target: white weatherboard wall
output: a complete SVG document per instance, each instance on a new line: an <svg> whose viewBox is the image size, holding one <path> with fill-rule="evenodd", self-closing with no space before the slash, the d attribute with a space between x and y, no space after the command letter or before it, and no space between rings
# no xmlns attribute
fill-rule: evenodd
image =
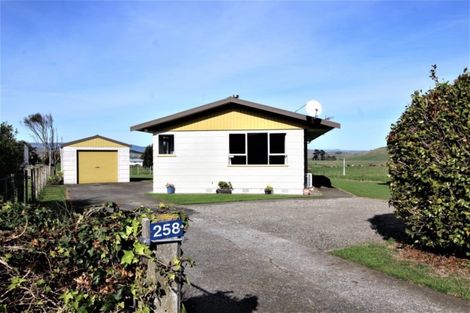
<svg viewBox="0 0 470 313"><path fill-rule="evenodd" d="M64 184L77 184L77 151L83 150L110 151L118 151L118 182L130 182L129 169L129 148L127 147L69 147L63 147L61 151L61 157L62 167L64 178Z"/></svg>
<svg viewBox="0 0 470 313"><path fill-rule="evenodd" d="M174 135L174 155L158 155L158 135L153 136L154 158L154 181L153 190L157 193L166 193L165 183L171 183L175 185L176 193L215 193L219 181L230 181L234 188L233 193L264 193L264 189L268 184L273 186L274 193L281 194L302 194L304 186L304 130L241 131L181 131L163 133ZM229 165L229 133L286 133L285 151L287 155L287 165Z"/></svg>

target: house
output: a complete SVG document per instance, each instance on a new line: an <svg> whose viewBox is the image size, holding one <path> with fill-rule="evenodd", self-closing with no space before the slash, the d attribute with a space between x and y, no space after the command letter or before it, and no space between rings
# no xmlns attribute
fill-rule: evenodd
<svg viewBox="0 0 470 313"><path fill-rule="evenodd" d="M233 193L263 193L266 186L271 185L274 189L274 193L287 194L302 194L306 184L307 162L307 144L314 139L335 128L339 128L340 124L334 122L300 114L240 99L236 97L231 97L178 113L133 126L130 130L153 133L154 167L153 191L157 193L166 193L165 185L169 183L174 184L177 193L215 193L219 181L230 181L233 187Z"/></svg>
<svg viewBox="0 0 470 313"><path fill-rule="evenodd" d="M129 182L129 145L115 140L98 135L89 137L62 144L61 152L61 161L64 178L64 184L108 183Z"/></svg>

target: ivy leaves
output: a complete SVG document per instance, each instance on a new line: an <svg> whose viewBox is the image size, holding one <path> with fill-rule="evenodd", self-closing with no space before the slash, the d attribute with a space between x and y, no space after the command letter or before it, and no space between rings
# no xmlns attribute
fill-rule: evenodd
<svg viewBox="0 0 470 313"><path fill-rule="evenodd" d="M178 258L169 264L159 262L149 247L139 241L141 230L141 218L146 217L154 220L159 218L153 210L142 208L131 211L121 211L113 204L90 208L81 213L68 212L66 214L42 207L32 207L9 203L1 205L0 212L0 277L6 284L0 285L0 310L13 311L35 310L89 312L105 312L126 311L149 312L154 302L153 298L161 286L155 283L148 283L146 276L146 260L154 260L158 270L170 283L177 280L184 281L183 267L190 261ZM181 212L176 212L184 221L187 226L187 219ZM162 206L158 212L164 213L170 210Z"/></svg>

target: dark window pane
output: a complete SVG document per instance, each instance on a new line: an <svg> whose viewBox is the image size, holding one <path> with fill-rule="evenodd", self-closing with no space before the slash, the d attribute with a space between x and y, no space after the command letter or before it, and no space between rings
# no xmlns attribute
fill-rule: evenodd
<svg viewBox="0 0 470 313"><path fill-rule="evenodd" d="M285 164L285 156L270 156L269 158L270 164Z"/></svg>
<svg viewBox="0 0 470 313"><path fill-rule="evenodd" d="M285 153L285 138L286 134L284 133L282 134L270 134L270 153Z"/></svg>
<svg viewBox="0 0 470 313"><path fill-rule="evenodd" d="M174 152L174 135L159 135L159 154L173 154Z"/></svg>
<svg viewBox="0 0 470 313"><path fill-rule="evenodd" d="M237 165L241 164L245 165L246 163L246 156L234 156L230 158L231 160L231 164L233 165Z"/></svg>
<svg viewBox="0 0 470 313"><path fill-rule="evenodd" d="M267 133L249 133L248 136L248 164L268 164L268 152Z"/></svg>
<svg viewBox="0 0 470 313"><path fill-rule="evenodd" d="M230 134L229 137L229 153L234 154L244 154L245 152L245 134Z"/></svg>

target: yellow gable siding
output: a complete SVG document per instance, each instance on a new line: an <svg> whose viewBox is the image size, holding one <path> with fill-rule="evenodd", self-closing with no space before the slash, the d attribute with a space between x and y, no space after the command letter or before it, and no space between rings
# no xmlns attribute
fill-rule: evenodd
<svg viewBox="0 0 470 313"><path fill-rule="evenodd" d="M227 130L265 130L294 129L298 129L302 128L281 120L277 120L251 112L235 110L233 111L220 113L211 115L170 129L172 131L182 131Z"/></svg>
<svg viewBox="0 0 470 313"><path fill-rule="evenodd" d="M126 146L110 141L100 138L96 138L92 139L80 142L70 145L70 147L114 147L112 148L119 147L126 147Z"/></svg>

